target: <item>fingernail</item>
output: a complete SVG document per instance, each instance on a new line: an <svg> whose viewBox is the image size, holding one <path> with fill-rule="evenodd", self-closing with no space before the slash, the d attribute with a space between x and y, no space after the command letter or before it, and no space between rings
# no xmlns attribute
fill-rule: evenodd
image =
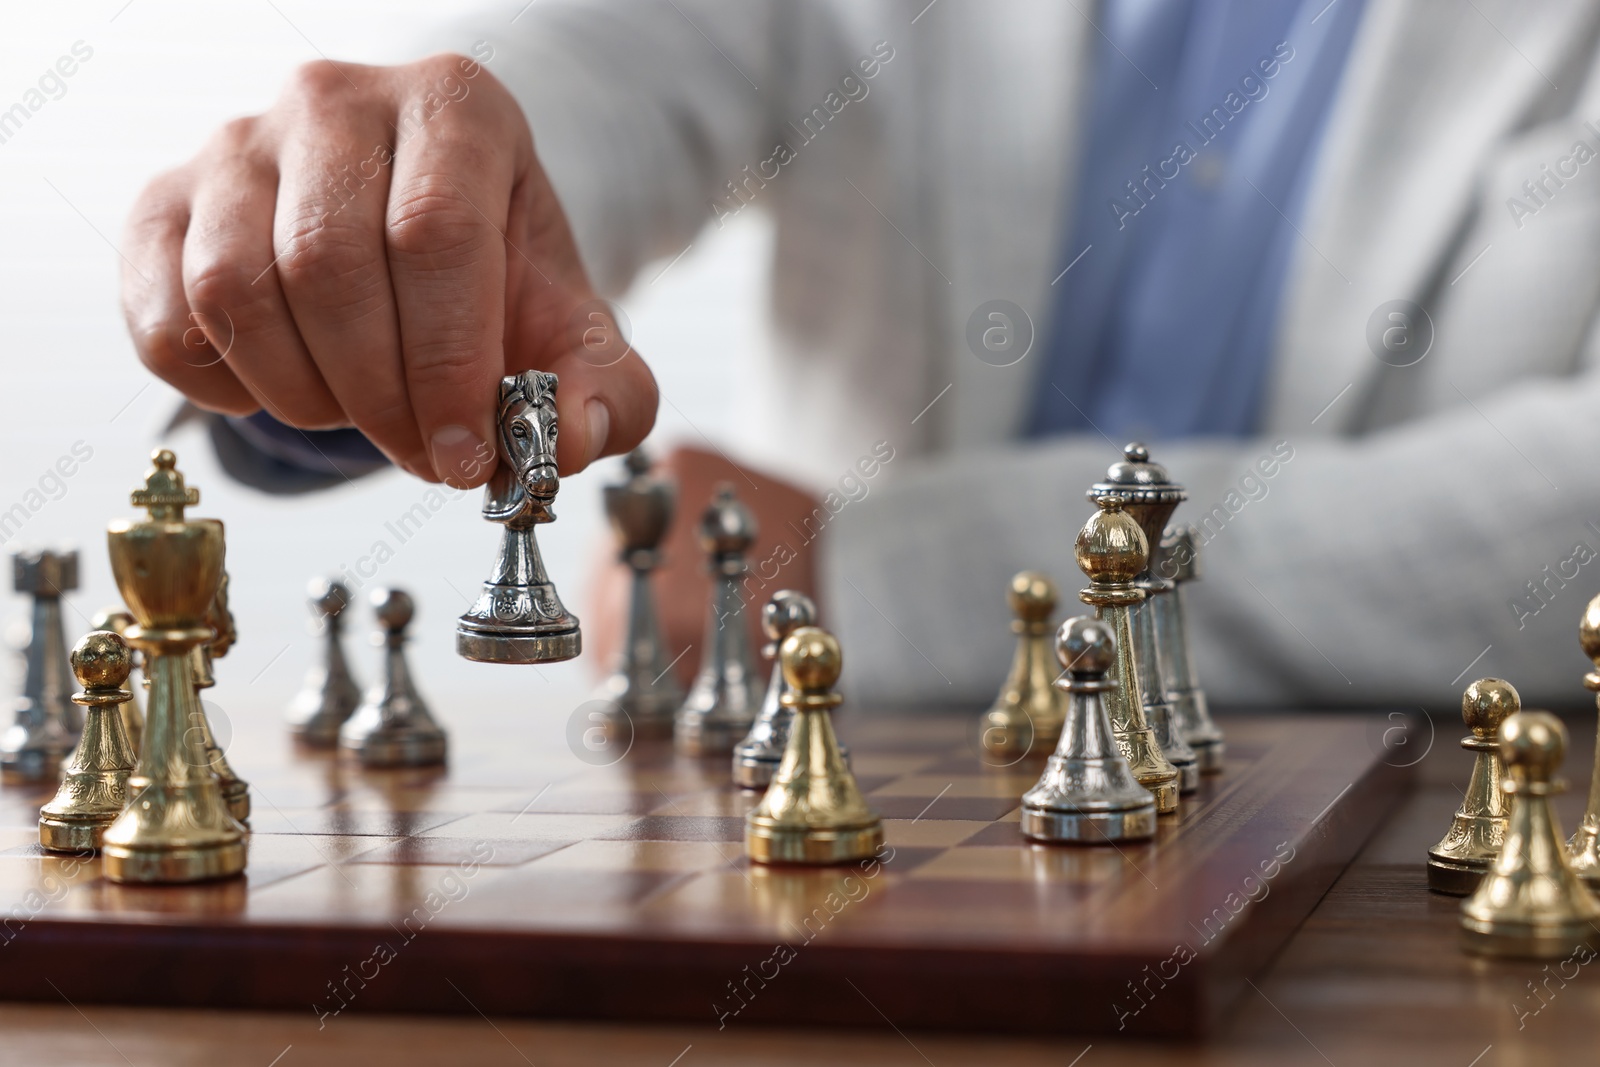
<svg viewBox="0 0 1600 1067"><path fill-rule="evenodd" d="M466 488L481 471L484 465L481 458L487 448L481 438L463 426L448 425L434 432L431 439L431 455L436 475L453 487Z"/></svg>
<svg viewBox="0 0 1600 1067"><path fill-rule="evenodd" d="M586 402L585 413L587 428L587 453L584 466L591 464L600 457L609 435L610 421L609 410L602 401L592 398Z"/></svg>

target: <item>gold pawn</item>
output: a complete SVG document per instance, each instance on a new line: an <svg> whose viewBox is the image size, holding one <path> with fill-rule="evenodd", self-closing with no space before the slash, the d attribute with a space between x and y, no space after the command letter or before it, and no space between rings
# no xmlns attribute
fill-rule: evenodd
<svg viewBox="0 0 1600 1067"><path fill-rule="evenodd" d="M1475 889L1503 845L1511 799L1504 789L1505 771L1496 737L1498 728L1508 717L1520 711L1520 696L1510 683L1493 677L1472 682L1462 694L1462 716L1471 733L1460 741L1461 747L1476 754L1469 782L1461 805L1444 837L1428 851L1427 871L1430 890L1451 895L1467 895Z"/></svg>
<svg viewBox="0 0 1600 1067"><path fill-rule="evenodd" d="M1550 797L1564 790L1566 784L1555 776L1565 753L1568 734L1558 718L1546 712L1528 711L1508 717L1498 729L1499 748L1510 778L1502 786L1511 796L1511 805L1503 847L1476 890L1460 906L1464 946L1471 952L1489 957L1560 958L1596 941L1600 904L1569 865Z"/></svg>
<svg viewBox="0 0 1600 1067"><path fill-rule="evenodd" d="M817 865L835 864L870 858L882 848L882 819L866 805L848 765L841 756L829 713L843 699L833 691L842 669L842 652L836 639L824 629L810 626L797 628L783 641L780 651L782 670L791 690L781 696L782 705L793 710L794 716L783 758L761 802L747 817L747 853L754 862Z"/></svg>
<svg viewBox="0 0 1600 1067"><path fill-rule="evenodd" d="M982 718L982 743L987 751L999 755L1020 755L1036 750L1047 756L1060 737L1065 711L1061 692L1053 686L1057 673L1052 646L1052 619L1058 598L1057 588L1048 576L1038 572L1022 571L1011 579L1007 597L1014 616L1010 629L1019 636L1012 663L995 703Z"/></svg>
<svg viewBox="0 0 1600 1067"><path fill-rule="evenodd" d="M125 731L133 753L137 756L142 739L144 718L137 690L131 683L131 670L128 686L131 696L119 708ZM124 638L135 621L131 613L109 607L98 612L91 618L91 629L99 631L110 631ZM130 663L132 669L140 669L139 656L130 649Z"/></svg>
<svg viewBox="0 0 1600 1067"><path fill-rule="evenodd" d="M103 832L121 813L129 800L127 784L136 760L118 709L131 700L132 694L124 687L132 667L132 652L117 633L96 631L85 635L70 653L70 665L83 690L71 698L86 709L84 727L80 742L67 761L63 781L54 799L40 809L39 836L41 847L55 851L83 852L100 848Z"/></svg>
<svg viewBox="0 0 1600 1067"><path fill-rule="evenodd" d="M136 620L127 640L142 652L150 685L146 731L138 765L129 780L130 804L102 836L102 875L119 883L187 883L241 874L246 865L245 831L227 810L205 748L193 726L200 711L189 659L189 651L216 636L206 619L222 579L224 544L222 524L215 520L185 518L184 508L198 503L199 491L186 487L171 451L157 450L144 487L130 495L133 505L149 509L144 521L115 520L107 531L114 579Z"/></svg>
<svg viewBox="0 0 1600 1067"><path fill-rule="evenodd" d="M1135 657L1130 609L1147 596L1133 581L1144 568L1148 557L1148 542L1137 522L1123 510L1123 500L1110 494L1096 498L1098 511L1089 519L1075 541L1075 559L1092 585L1078 594L1113 631L1117 658L1111 676L1119 683L1104 698L1114 735L1138 782L1154 795L1158 814L1170 814L1178 809L1179 771L1165 756L1146 718Z"/></svg>
<svg viewBox="0 0 1600 1067"><path fill-rule="evenodd" d="M1567 846L1572 868L1592 887L1600 887L1600 734L1597 734L1597 754L1593 770L1585 815ZM1594 665L1594 669L1585 675L1583 682L1586 688L1596 693L1597 709L1600 709L1600 596L1596 596L1588 604L1580 622L1579 639L1582 650Z"/></svg>

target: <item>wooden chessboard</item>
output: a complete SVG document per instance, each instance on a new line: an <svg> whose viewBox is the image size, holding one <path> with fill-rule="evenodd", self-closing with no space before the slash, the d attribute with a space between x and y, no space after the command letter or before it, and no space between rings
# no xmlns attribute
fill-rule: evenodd
<svg viewBox="0 0 1600 1067"><path fill-rule="evenodd" d="M1018 833L1018 798L1039 774L1035 759L1001 768L975 746L975 712L961 715L845 715L838 723L864 793L885 818L886 846L878 861L834 870L759 868L743 858L743 816L756 799L729 789L726 760L694 761L642 741L614 766L588 767L559 743L534 750L497 731L455 732L450 770L369 773L293 747L264 724L231 758L252 785L255 809L247 877L192 887L116 886L99 877L98 859L42 854L33 829L45 791L7 784L0 798L0 999L272 1008L319 1013L406 1011L717 1022L725 1026L807 1022L982 1030L1194 1035L1208 1030L1300 923L1409 784L1409 770L1388 763L1367 718L1306 715L1226 718L1228 768L1162 823L1155 843L1091 848L1031 846Z"/></svg>

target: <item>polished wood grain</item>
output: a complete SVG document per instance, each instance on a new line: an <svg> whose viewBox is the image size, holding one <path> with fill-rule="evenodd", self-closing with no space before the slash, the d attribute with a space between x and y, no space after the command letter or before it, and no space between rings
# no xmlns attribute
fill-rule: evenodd
<svg viewBox="0 0 1600 1067"><path fill-rule="evenodd" d="M0 1007L0 1063L218 1063L347 1064L352 1062L645 1065L652 1067L737 1064L1012 1065L1322 1064L1451 1065L1455 1067L1592 1062L1600 989L1592 964L1564 984L1540 964L1474 961L1456 947L1456 901L1426 892L1422 853L1443 831L1467 778L1470 759L1453 747L1454 732L1447 723L1420 766L1420 785L1395 810L1274 961L1256 977L1217 1035L1207 1041L1149 1043L1109 1037L1038 1040L942 1034L898 1026L892 1018L852 1029L791 1029L763 1026L662 1026L550 1023L476 1016L418 1018L349 1014L320 1025L310 1011L273 1013L140 1010L64 1003ZM1593 741L1592 724L1577 719L1569 775L1585 778ZM1560 798L1569 829L1582 808L1577 790Z"/></svg>

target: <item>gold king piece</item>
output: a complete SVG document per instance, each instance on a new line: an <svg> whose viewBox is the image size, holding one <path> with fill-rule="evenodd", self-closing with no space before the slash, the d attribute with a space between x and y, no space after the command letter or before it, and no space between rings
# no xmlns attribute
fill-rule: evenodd
<svg viewBox="0 0 1600 1067"><path fill-rule="evenodd" d="M102 874L112 882L189 883L241 874L246 864L245 831L227 810L199 725L202 720L190 659L192 650L212 640L216 632L206 621L222 582L224 550L223 524L213 519L185 519L185 508L199 503L199 491L186 487L172 451L157 450L144 487L131 494L132 504L148 509L147 521L113 521L107 533L114 580L136 620L127 641L143 652L150 684L145 738L137 767L127 786L133 802L103 834Z"/></svg>
<svg viewBox="0 0 1600 1067"><path fill-rule="evenodd" d="M1052 620L1058 597L1056 585L1044 574L1027 570L1014 575L1008 589L1008 601L1013 613L1012 631L1017 634L1017 644L1010 669L993 706L983 715L981 741L987 751L1000 757L1019 756L1032 751L1047 753L1060 737L1065 712L1062 693L1053 685L1058 672L1051 646Z"/></svg>
<svg viewBox="0 0 1600 1067"><path fill-rule="evenodd" d="M1568 851L1573 869L1593 888L1600 888L1600 736L1597 736L1597 748L1585 814L1578 828L1568 843ZM1587 605L1579 626L1580 647L1595 667L1582 678L1584 686L1596 694L1597 708L1600 708L1600 596L1596 596Z"/></svg>
<svg viewBox="0 0 1600 1067"><path fill-rule="evenodd" d="M1163 753L1156 734L1147 720L1140 688L1141 679L1134 658L1132 609L1147 596L1134 580L1147 564L1148 543L1140 526L1124 509L1122 496L1113 494L1095 499L1098 509L1080 532L1075 543L1076 560L1091 584L1078 595L1112 631L1117 655L1112 675L1117 684L1104 694L1113 733L1138 782L1154 795L1158 815L1177 811L1180 772Z"/></svg>
<svg viewBox="0 0 1600 1067"><path fill-rule="evenodd" d="M1154 609L1156 600L1171 594L1175 583L1159 574L1155 565L1166 524L1180 502L1188 497L1183 487L1171 481L1165 468L1151 461L1148 449L1138 442L1126 445L1123 460L1109 467L1105 481L1094 484L1086 494L1091 503L1108 496L1120 499L1127 514L1138 524L1146 539L1147 557L1134 583L1146 596L1129 607L1134 646L1125 653L1137 672L1145 719L1154 732L1163 755L1179 771L1179 791L1185 795L1197 791L1201 769L1195 752L1190 748L1179 725L1169 687L1165 659L1159 647Z"/></svg>
<svg viewBox="0 0 1600 1067"><path fill-rule="evenodd" d="M752 861L769 864L832 865L875 856L883 841L882 820L867 805L838 746L829 714L842 700L833 690L842 670L841 648L832 634L818 627L799 627L783 641L779 654L789 689L780 699L794 714L783 759L759 805L747 815L747 851Z"/></svg>
<svg viewBox="0 0 1600 1067"><path fill-rule="evenodd" d="M126 734L119 709L133 696L125 687L132 667L132 652L122 638L114 632L94 631L84 636L70 654L71 668L83 689L71 699L87 710L81 740L67 763L63 780L55 798L40 809L39 842L47 850L81 852L98 849L105 829L120 816L128 801L127 784L137 756Z"/></svg>
<svg viewBox="0 0 1600 1067"><path fill-rule="evenodd" d="M1570 956L1579 947L1600 941L1600 904L1569 864L1550 797L1564 790L1566 784L1556 777L1567 746L1567 732L1559 719L1546 712L1532 711L1515 714L1502 722L1497 736L1510 779L1503 786L1512 798L1505 839L1501 851L1473 894L1461 903L1462 938L1466 949L1479 955L1544 959Z"/></svg>
<svg viewBox="0 0 1600 1067"><path fill-rule="evenodd" d="M1462 803L1444 837L1429 850L1427 862L1429 889L1454 896L1472 893L1493 862L1503 845L1511 797L1504 791L1505 773L1497 738L1498 729L1506 719L1520 711L1520 697L1511 683L1490 677L1471 683L1462 696L1462 716L1471 733L1460 742L1461 747L1476 754L1471 775Z"/></svg>

